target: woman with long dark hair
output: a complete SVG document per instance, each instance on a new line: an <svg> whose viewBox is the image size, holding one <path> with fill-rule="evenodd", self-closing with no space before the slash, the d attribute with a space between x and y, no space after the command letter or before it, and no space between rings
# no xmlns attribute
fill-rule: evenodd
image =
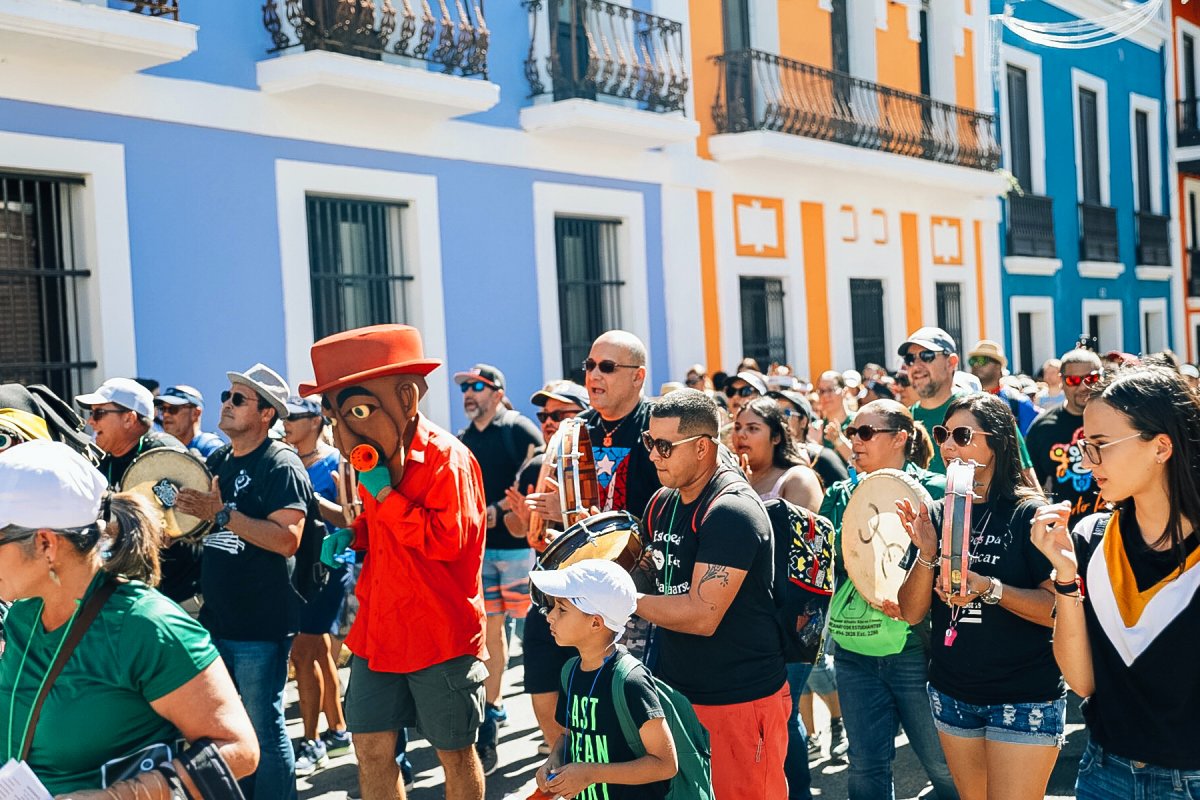
<svg viewBox="0 0 1200 800"><path fill-rule="evenodd" d="M1195 664L1200 657L1200 520L1200 400L1178 373L1165 367L1129 367L1101 382L1085 408L1082 450L1102 495L1114 510L1085 517L1068 536L1069 503L1044 507L1034 519L1031 540L1053 565L1057 601L1053 652L1071 688L1082 697L1090 741L1077 774L1076 795L1083 800L1127 798L1193 798L1200 792L1200 682Z"/></svg>
<svg viewBox="0 0 1200 800"><path fill-rule="evenodd" d="M949 563L939 546L945 501L918 510L904 500L899 509L916 551L898 598L904 620L915 625L930 613L932 627L928 690L934 718L955 785L963 800L1042 798L1063 740L1065 721L1065 691L1051 645L1053 594L1050 561L1032 545L1028 532L1036 512L1046 501L1021 468L1016 422L1007 403L995 395L974 393L952 401L943 422L932 431L947 465L956 459L976 462L969 548L969 567L960 574L967 593L941 591L940 576Z"/></svg>
<svg viewBox="0 0 1200 800"><path fill-rule="evenodd" d="M819 479L811 467L807 466L797 449L782 411L772 398L760 397L747 403L734 421L732 441L734 451L739 457L751 485L763 500L779 497L815 512L820 508L823 493Z"/></svg>

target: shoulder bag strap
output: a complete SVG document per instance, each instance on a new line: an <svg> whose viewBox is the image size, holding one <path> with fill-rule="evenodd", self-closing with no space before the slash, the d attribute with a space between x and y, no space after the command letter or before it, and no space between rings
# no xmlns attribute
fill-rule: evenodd
<svg viewBox="0 0 1200 800"><path fill-rule="evenodd" d="M19 759L25 762L31 748L41 709L47 696L71 655L102 608L118 587L119 580L112 579L105 582L91 595L72 624L55 660L50 669L39 693L33 704L23 747Z"/></svg>

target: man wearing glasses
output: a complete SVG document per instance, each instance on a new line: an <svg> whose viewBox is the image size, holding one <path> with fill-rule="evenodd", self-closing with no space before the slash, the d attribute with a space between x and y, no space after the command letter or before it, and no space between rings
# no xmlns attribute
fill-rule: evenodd
<svg viewBox="0 0 1200 800"><path fill-rule="evenodd" d="M186 385L171 386L154 399L154 404L161 414L163 431L173 436L191 452L205 459L225 443L217 434L201 431L204 402L201 393L193 387Z"/></svg>
<svg viewBox="0 0 1200 800"><path fill-rule="evenodd" d="M164 447L179 450L184 449L175 438L153 431L153 396L150 391L132 379L114 378L106 381L93 392L75 397L75 402L84 409L87 421L95 433L95 443L104 453L98 468L106 478L110 489L118 489L128 467L138 455L152 449Z"/></svg>
<svg viewBox="0 0 1200 800"><path fill-rule="evenodd" d="M1068 352L1061 359L1060 369L1063 385L1064 403L1046 411L1034 421L1028 432L1027 443L1038 481L1054 502L1069 501L1072 505L1068 529L1073 528L1076 522L1089 514L1101 511L1099 489L1092 475L1090 462L1085 460L1080 442L1083 438L1083 414L1094 387L1103 374L1100 356L1089 350L1077 349Z"/></svg>
<svg viewBox="0 0 1200 800"><path fill-rule="evenodd" d="M1017 421L1019 430L1022 435L1027 434L1030 426L1038 416L1039 410L1030 399L1016 390L1002 385L1001 380L1007 367L1007 358L999 344L991 339L978 341L968 354L968 363L971 373L980 380L982 391L997 395L1007 402Z"/></svg>
<svg viewBox="0 0 1200 800"><path fill-rule="evenodd" d="M486 714L479 731L477 748L485 775L490 775L498 766L497 752L498 726L507 719L507 713L501 705L502 680L508 657L506 619L525 619L530 605L528 575L536 556L526 540L512 536L502 521L508 506L506 491L512 487L521 467L541 442L541 434L529 419L504 407L505 381L501 370L487 364L476 364L469 370L456 373L453 379L463 392L463 406L470 423L458 436L473 454L482 472L486 503L487 529L482 573L487 624L486 633L488 678L485 682Z"/></svg>
<svg viewBox="0 0 1200 800"><path fill-rule="evenodd" d="M946 331L936 327L923 327L914 332L897 350L903 359L910 382L918 397L918 402L910 408L915 420L921 422L928 431L942 423L949 405L958 395L954 390L954 377L959 364L956 342ZM945 474L945 466L938 448L934 448L934 456L928 467L931 472Z"/></svg>

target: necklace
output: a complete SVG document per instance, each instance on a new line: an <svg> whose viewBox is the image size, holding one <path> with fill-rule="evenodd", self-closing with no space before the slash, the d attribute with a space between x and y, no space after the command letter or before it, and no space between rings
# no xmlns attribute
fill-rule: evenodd
<svg viewBox="0 0 1200 800"><path fill-rule="evenodd" d="M944 643L947 648L953 645L958 633L957 628L962 611L962 606L951 606L950 621L944 635ZM992 508L989 506L988 510L980 522L978 528L972 523L971 534L982 536L987 528L992 516Z"/></svg>
<svg viewBox="0 0 1200 800"><path fill-rule="evenodd" d="M602 442L602 446L606 448L611 447L613 435L617 432L632 415L632 412L620 420L611 430L606 426L603 418L598 418L604 434Z"/></svg>
<svg viewBox="0 0 1200 800"><path fill-rule="evenodd" d="M302 462L307 462L309 458L315 455L320 451L320 447L318 447L307 453L303 454L299 456Z"/></svg>

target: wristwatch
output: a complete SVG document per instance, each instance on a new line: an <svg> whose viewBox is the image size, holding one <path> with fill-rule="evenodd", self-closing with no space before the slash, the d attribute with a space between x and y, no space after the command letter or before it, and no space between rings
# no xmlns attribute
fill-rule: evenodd
<svg viewBox="0 0 1200 800"><path fill-rule="evenodd" d="M213 521L216 528L219 530L225 529L229 522L231 514L236 508L235 504L231 502L226 502L216 514Z"/></svg>
<svg viewBox="0 0 1200 800"><path fill-rule="evenodd" d="M1003 590L1003 585L997 578L989 578L991 584L988 590L979 597L983 603L991 605L999 604L1002 598Z"/></svg>

